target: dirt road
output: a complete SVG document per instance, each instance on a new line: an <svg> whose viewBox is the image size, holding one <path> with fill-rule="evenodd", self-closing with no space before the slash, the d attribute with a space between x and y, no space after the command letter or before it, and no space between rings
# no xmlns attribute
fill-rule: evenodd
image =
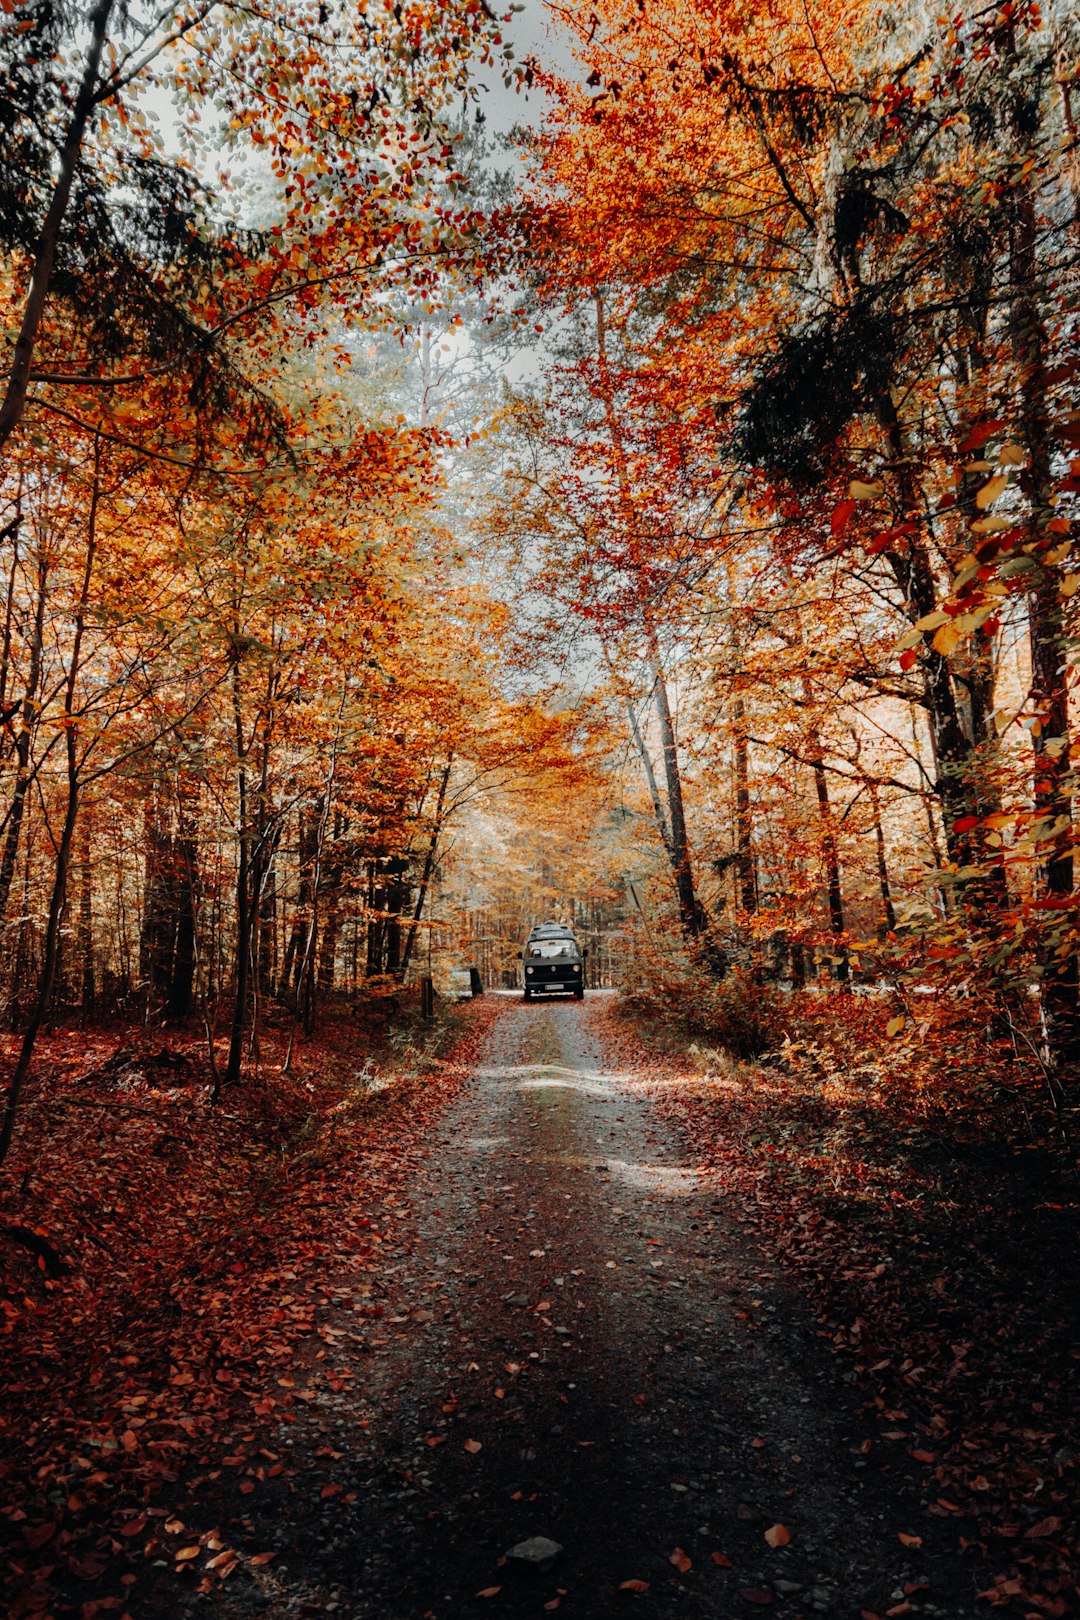
<svg viewBox="0 0 1080 1620"><path fill-rule="evenodd" d="M270 1443L297 1471L288 1490L252 1494L243 1505L250 1529L280 1550L257 1584L229 1585L208 1600L215 1614L330 1613L356 1620L542 1615L684 1617L925 1614L960 1620L976 1612L972 1582L940 1519L928 1517L914 1484L861 1450L860 1398L798 1302L727 1213L723 1187L701 1182L637 1076L609 1069L597 1030L598 996L583 1003L505 1004L473 1082L444 1115L430 1148L429 1169L384 1216L384 1314L356 1331L358 1317L342 1310L336 1347L355 1367L355 1393L325 1389ZM549 1572L522 1572L500 1561L512 1545L532 1536L550 1537L564 1549Z"/></svg>

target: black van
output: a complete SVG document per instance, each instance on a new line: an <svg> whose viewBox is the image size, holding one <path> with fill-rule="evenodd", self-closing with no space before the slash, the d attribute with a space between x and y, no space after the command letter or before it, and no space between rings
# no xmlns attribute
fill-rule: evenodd
<svg viewBox="0 0 1080 1620"><path fill-rule="evenodd" d="M522 957L524 1000L530 1000L535 995L559 993L571 994L580 1001L584 995L584 951L579 945L570 927L554 922L546 922L531 929Z"/></svg>

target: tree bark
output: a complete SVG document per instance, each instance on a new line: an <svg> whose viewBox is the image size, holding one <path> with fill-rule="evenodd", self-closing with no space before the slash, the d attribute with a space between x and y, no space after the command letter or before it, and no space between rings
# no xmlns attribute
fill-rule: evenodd
<svg viewBox="0 0 1080 1620"><path fill-rule="evenodd" d="M1072 808L1070 791L1071 747L1068 694L1069 649L1065 632L1058 569L1044 558L1059 537L1046 528L1054 514L1051 499L1053 480L1051 425L1048 415L1048 335L1039 301L1038 226L1029 180L1017 179L1011 217L1010 274L1013 292L1010 314L1011 344L1018 371L1022 433L1029 460L1020 480L1030 508L1029 537L1038 547L1036 580L1027 597L1031 655L1031 704L1040 724L1033 734L1035 837L1040 835L1044 852L1039 863L1039 886L1046 899L1065 903L1073 891ZM1075 946L1058 937L1062 930L1046 924L1040 950L1042 1011L1048 1059L1052 1069L1080 1062L1080 1019L1077 1008L1078 964ZM1022 113L1013 107L1013 138L1022 139ZM1065 922L1064 903L1057 916Z"/></svg>
<svg viewBox="0 0 1080 1620"><path fill-rule="evenodd" d="M41 672L47 586L47 565L43 548L38 558L37 589L33 626L31 634L26 685L21 704L19 727L15 740L16 774L12 802L9 808L3 850L0 860L0 923L5 916L16 865L27 796L31 780L30 758L37 718Z"/></svg>
<svg viewBox="0 0 1080 1620"><path fill-rule="evenodd" d="M897 922L891 891L880 805L880 795L877 783L873 779L867 778L867 785L871 803L876 855L876 861L886 932L895 933Z"/></svg>
<svg viewBox="0 0 1080 1620"><path fill-rule="evenodd" d="M81 977L80 994L80 1008L83 1021L93 1015L96 999L93 940L92 860L89 832L84 819L80 844L80 878L78 936L78 953Z"/></svg>
<svg viewBox="0 0 1080 1620"><path fill-rule="evenodd" d="M47 1013L55 980L60 951L61 931L80 796L79 759L78 755L79 725L74 706L97 542L96 525L99 494L100 439L95 439L93 481L88 518L86 557L75 618L71 657L64 689L66 803L50 899L43 956L36 991L15 1067L9 1082L0 1131L0 1165L4 1161L11 1145L21 1092L32 1063L38 1035Z"/></svg>
<svg viewBox="0 0 1080 1620"><path fill-rule="evenodd" d="M826 872L828 906L831 931L839 958L836 968L836 977L844 984L850 979L850 968L845 941L845 917L837 837L829 795L827 777L817 744L817 755L812 766L821 822L822 851Z"/></svg>
<svg viewBox="0 0 1080 1620"><path fill-rule="evenodd" d="M929 717L935 769L935 790L942 807L947 853L959 865L968 865L977 858L976 842L969 833L956 833L955 821L978 811L973 801L969 777L972 761L972 745L964 732L948 660L933 647L930 633L923 639L922 666L926 708ZM937 587L921 528L911 535L904 551L886 551L886 558L904 598L906 613L913 624L937 609ZM919 523L920 502L897 408L887 390L878 397L877 414L899 482L903 520Z"/></svg>
<svg viewBox="0 0 1080 1620"><path fill-rule="evenodd" d="M681 923L684 935L693 949L699 946L706 931L706 916L696 896L686 822L676 736L655 633L649 630L649 662L655 695L668 802L671 839L670 855Z"/></svg>
<svg viewBox="0 0 1080 1620"><path fill-rule="evenodd" d="M433 821L411 920L404 947L401 977L405 978L414 948L417 933L435 863L439 838L442 828L443 811L454 758L453 751L448 757L440 779Z"/></svg>
<svg viewBox="0 0 1080 1620"><path fill-rule="evenodd" d="M25 408L36 343L51 282L55 256L87 127L95 102L98 74L114 0L97 0L88 18L89 39L82 77L72 108L71 119L60 153L55 184L35 250L30 283L11 363L6 390L0 406L0 451L16 428Z"/></svg>
<svg viewBox="0 0 1080 1620"><path fill-rule="evenodd" d="M753 850L747 731L745 721L745 707L741 695L733 699L732 712L736 797L736 833L737 869L741 908L748 917L757 913L758 907L757 869Z"/></svg>
<svg viewBox="0 0 1080 1620"><path fill-rule="evenodd" d="M237 763L238 856L235 895L235 983L228 1058L223 1083L229 1087L238 1083L242 1070L243 1046L247 1009L251 947L250 835L248 811L248 784L243 716L239 653L235 653L232 684L234 729Z"/></svg>
<svg viewBox="0 0 1080 1620"><path fill-rule="evenodd" d="M668 804L670 837L669 853L682 931L693 956L699 955L708 933L706 914L696 895L686 823L677 743L656 629L647 603L643 599L640 604L650 675L655 693ZM596 292L594 299L601 396L615 463L621 515L627 541L632 537L633 508L624 440L616 410L607 352L603 298Z"/></svg>

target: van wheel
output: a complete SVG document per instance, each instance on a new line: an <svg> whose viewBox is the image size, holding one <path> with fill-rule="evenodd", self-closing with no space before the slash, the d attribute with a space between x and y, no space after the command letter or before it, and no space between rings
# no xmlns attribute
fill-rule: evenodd
<svg viewBox="0 0 1080 1620"><path fill-rule="evenodd" d="M574 991L574 998L580 1001L584 998L584 987L577 987Z"/></svg>
<svg viewBox="0 0 1080 1620"><path fill-rule="evenodd" d="M524 1000L528 1001L532 998L532 993L531 988L525 987L523 992Z"/></svg>

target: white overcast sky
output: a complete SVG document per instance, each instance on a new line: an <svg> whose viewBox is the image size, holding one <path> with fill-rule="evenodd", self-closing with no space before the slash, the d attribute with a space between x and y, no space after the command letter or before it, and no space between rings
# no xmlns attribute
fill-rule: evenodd
<svg viewBox="0 0 1080 1620"><path fill-rule="evenodd" d="M579 71L571 53L564 28L551 14L545 0L523 0L523 9L515 14L505 32L514 50L517 64L534 55L544 66L554 68L569 76ZM538 124L543 118L544 98L539 90L516 92L503 86L499 72L481 71L477 76L477 82L488 87L480 93L480 104L485 114L489 131L493 134L507 134L516 125ZM503 7L493 2L492 9L499 12Z"/></svg>

